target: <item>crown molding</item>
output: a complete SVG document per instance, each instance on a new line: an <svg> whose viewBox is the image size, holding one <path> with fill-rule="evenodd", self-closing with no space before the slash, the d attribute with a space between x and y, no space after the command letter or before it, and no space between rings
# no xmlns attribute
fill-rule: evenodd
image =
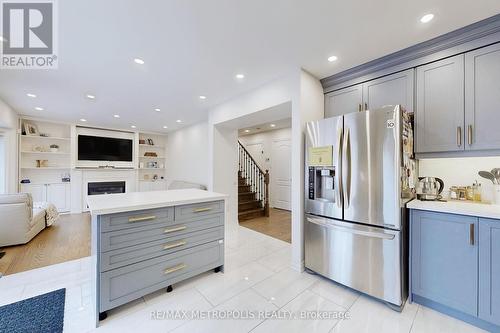
<svg viewBox="0 0 500 333"><path fill-rule="evenodd" d="M496 15L442 35L421 43L412 46L352 68L322 79L320 80L325 92L331 91L339 88L362 82L362 80L369 80L375 78L377 72L381 76L407 69L426 63L484 46L498 42L500 42L500 14Z"/></svg>

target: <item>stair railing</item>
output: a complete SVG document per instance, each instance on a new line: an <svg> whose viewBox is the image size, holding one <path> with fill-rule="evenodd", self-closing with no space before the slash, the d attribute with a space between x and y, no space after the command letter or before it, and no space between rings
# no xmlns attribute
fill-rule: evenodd
<svg viewBox="0 0 500 333"><path fill-rule="evenodd" d="M268 170L263 171L239 140L238 142L239 169L238 170L241 176L246 179L246 184L250 186L252 192L256 192L256 199L261 201L263 205L265 216L269 218L269 181L270 179Z"/></svg>

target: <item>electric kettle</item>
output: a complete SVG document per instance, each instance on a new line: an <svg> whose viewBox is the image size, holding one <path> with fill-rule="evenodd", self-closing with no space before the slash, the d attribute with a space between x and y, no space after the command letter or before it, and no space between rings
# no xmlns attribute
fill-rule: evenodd
<svg viewBox="0 0 500 333"><path fill-rule="evenodd" d="M428 201L432 201L441 199L441 195L440 195L444 188L444 182L440 178L434 177L419 177L419 181L418 181L416 189L417 197L420 200Z"/></svg>

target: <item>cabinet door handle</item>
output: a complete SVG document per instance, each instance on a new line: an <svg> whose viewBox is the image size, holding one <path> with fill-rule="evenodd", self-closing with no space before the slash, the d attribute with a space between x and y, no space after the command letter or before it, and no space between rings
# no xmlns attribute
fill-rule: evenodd
<svg viewBox="0 0 500 333"><path fill-rule="evenodd" d="M212 210L212 207L206 207L202 208L198 208L193 210L194 213L196 213L208 211Z"/></svg>
<svg viewBox="0 0 500 333"><path fill-rule="evenodd" d="M166 250L182 246L187 244L187 242L185 241L180 241L176 242L167 244L164 245L163 249Z"/></svg>
<svg viewBox="0 0 500 333"><path fill-rule="evenodd" d="M165 269L164 273L165 275L170 274L183 269L187 267L185 264L179 264L179 265L169 268Z"/></svg>
<svg viewBox="0 0 500 333"><path fill-rule="evenodd" d="M469 240L469 244L473 246L475 245L475 228L474 224L470 224L469 229L469 234L470 238Z"/></svg>
<svg viewBox="0 0 500 333"><path fill-rule="evenodd" d="M468 125L468 145L471 146L473 142L472 138L473 134L473 129L472 125Z"/></svg>
<svg viewBox="0 0 500 333"><path fill-rule="evenodd" d="M136 222L149 220L156 219L156 216L152 215L150 216L145 216L135 217L131 217L127 220L130 222Z"/></svg>
<svg viewBox="0 0 500 333"><path fill-rule="evenodd" d="M165 228L164 233L170 233L178 231L184 230L188 227L186 226L180 226L179 227L169 228L171 229L166 229Z"/></svg>
<svg viewBox="0 0 500 333"><path fill-rule="evenodd" d="M367 111L368 109L368 105L365 101L364 106L365 107L364 110Z"/></svg>
<svg viewBox="0 0 500 333"><path fill-rule="evenodd" d="M358 105L358 112L361 112L362 110L362 105L360 102Z"/></svg>
<svg viewBox="0 0 500 333"><path fill-rule="evenodd" d="M461 126L458 126L457 129L457 146L460 147L461 147L462 143L462 130Z"/></svg>

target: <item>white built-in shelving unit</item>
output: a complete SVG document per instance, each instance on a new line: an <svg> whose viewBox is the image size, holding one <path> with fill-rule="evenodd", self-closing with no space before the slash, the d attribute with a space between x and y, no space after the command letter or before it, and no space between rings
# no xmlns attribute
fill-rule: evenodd
<svg viewBox="0 0 500 333"><path fill-rule="evenodd" d="M85 206L83 202L85 195L85 181L91 176L97 179L123 178L126 182L133 182L135 186L130 186L130 191L151 191L167 189L166 172L166 156L167 136L158 133L134 132L135 145L134 168L126 170L100 169L80 169L76 167L76 133L74 124L60 123L38 119L28 118L21 118L19 122L19 143L18 147L19 183L19 191L31 193L34 201L47 201L55 204L60 212L80 212ZM36 133L25 133L25 127L26 123L36 128ZM157 156L145 156L152 152ZM63 181L63 178L72 178L70 181ZM51 149L51 145L56 147ZM113 178L109 175L113 173Z"/></svg>
<svg viewBox="0 0 500 333"><path fill-rule="evenodd" d="M70 176L71 166L70 160L71 154L71 140L70 136L71 130L70 125L26 118L21 118L19 125L20 130L19 141L19 191L31 193L34 201L49 201L55 204L59 211L67 213L70 209L70 196L71 186L69 182L62 179ZM25 124L28 124L37 129L36 133L25 133ZM24 180L25 181L29 180L29 183L20 183Z"/></svg>
<svg viewBox="0 0 500 333"><path fill-rule="evenodd" d="M138 187L139 191L163 190L167 188L166 175L166 140L167 140L166 136L155 133L147 133L141 132L139 135L139 142L146 142L144 143L139 143L138 156ZM157 156L146 156L148 153L153 153ZM152 141L153 144L147 143Z"/></svg>

